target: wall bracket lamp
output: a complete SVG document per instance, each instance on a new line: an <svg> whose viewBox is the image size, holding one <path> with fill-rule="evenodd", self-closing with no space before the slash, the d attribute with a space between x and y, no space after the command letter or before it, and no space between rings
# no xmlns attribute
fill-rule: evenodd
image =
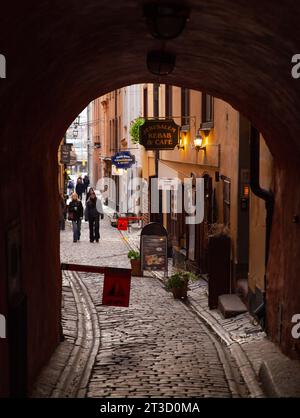
<svg viewBox="0 0 300 418"><path fill-rule="evenodd" d="M206 146L203 145L203 137L200 132L200 129L198 129L196 136L194 140L194 146L198 153L201 150L205 152L206 152Z"/></svg>
<svg viewBox="0 0 300 418"><path fill-rule="evenodd" d="M181 137L178 144L177 143L177 148L180 150L184 150L185 148L184 142L183 141Z"/></svg>

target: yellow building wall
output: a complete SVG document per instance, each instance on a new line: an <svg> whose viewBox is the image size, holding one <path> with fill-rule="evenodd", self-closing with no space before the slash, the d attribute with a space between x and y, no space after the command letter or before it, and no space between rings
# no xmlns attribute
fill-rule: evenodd
<svg viewBox="0 0 300 418"><path fill-rule="evenodd" d="M264 290L265 260L265 249L266 227L266 215L265 202L257 197L252 192L250 195L250 226L249 249L249 267L248 286L254 293L256 287L263 291ZM269 190L272 188L273 166L273 162L271 154L264 140L261 135L260 140L260 184L262 188Z"/></svg>

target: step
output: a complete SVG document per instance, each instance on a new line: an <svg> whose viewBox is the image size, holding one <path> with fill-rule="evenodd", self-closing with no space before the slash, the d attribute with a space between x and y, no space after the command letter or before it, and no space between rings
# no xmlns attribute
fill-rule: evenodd
<svg viewBox="0 0 300 418"><path fill-rule="evenodd" d="M237 295L233 294L225 294L218 297L218 308L224 317L224 318L228 318L236 316L242 313L247 312L247 308L246 306Z"/></svg>
<svg viewBox="0 0 300 418"><path fill-rule="evenodd" d="M260 368L259 375L266 396L278 398L291 397L300 398L300 361L292 360L281 354L275 358L271 358L264 361L263 362Z"/></svg>

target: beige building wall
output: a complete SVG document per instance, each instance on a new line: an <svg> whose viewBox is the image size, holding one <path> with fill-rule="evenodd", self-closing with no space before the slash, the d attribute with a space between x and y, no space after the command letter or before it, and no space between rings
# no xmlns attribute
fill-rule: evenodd
<svg viewBox="0 0 300 418"><path fill-rule="evenodd" d="M228 104L222 100L216 99L214 101L214 127L212 137L212 142L220 144L220 155L219 170L220 176L225 176L229 178L231 183L230 232L232 240L232 260L235 265L237 262L237 240L238 218L238 190L239 168L239 113ZM223 182L220 181L215 184L218 207L218 218L222 223L223 217Z"/></svg>

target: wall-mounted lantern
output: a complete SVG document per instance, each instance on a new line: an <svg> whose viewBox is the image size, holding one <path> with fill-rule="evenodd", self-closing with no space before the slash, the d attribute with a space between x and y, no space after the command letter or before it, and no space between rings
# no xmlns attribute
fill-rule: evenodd
<svg viewBox="0 0 300 418"><path fill-rule="evenodd" d="M181 135L179 141L178 145L177 143L177 148L180 150L184 150L185 146L185 138L184 140L183 135ZM184 137L186 137L186 133L184 133Z"/></svg>
<svg viewBox="0 0 300 418"><path fill-rule="evenodd" d="M201 150L206 151L206 146L203 145L204 140L203 137L200 132L200 129L198 129L196 136L194 140L194 146L198 153Z"/></svg>

